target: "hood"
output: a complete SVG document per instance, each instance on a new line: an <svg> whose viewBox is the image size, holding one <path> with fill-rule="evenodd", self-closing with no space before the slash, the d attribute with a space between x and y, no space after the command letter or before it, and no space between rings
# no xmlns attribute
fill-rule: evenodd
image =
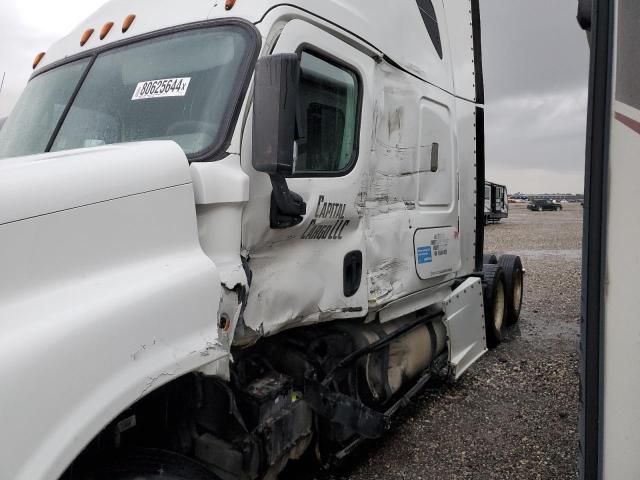
<svg viewBox="0 0 640 480"><path fill-rule="evenodd" d="M220 344L217 324L222 295L218 268L203 252L199 241L194 199L188 162L182 150L172 142L147 142L0 160L0 336L0 412L21 412L3 422L0 442L12 444L10 454L0 450L0 479L37 480L59 478L63 470L118 413L163 384L214 362L209 371L226 371L227 350ZM47 392L46 408L42 408L42 392ZM31 428L24 429L24 418L29 418Z"/></svg>
<svg viewBox="0 0 640 480"><path fill-rule="evenodd" d="M0 160L0 225L124 197L189 183L191 179L187 159L178 145L173 142L160 141L117 145L44 154Z"/></svg>

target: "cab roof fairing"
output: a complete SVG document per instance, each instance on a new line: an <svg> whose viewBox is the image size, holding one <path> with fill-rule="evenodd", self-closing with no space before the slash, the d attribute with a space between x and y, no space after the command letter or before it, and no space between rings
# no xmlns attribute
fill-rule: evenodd
<svg viewBox="0 0 640 480"><path fill-rule="evenodd" d="M415 0L291 0L285 3L279 0L238 0L231 10L226 9L224 0L187 0L164 3L141 0L110 0L49 49L38 69L69 57L120 41L156 31L208 20L230 18L243 19L255 24L262 22L271 11L279 7L305 11L349 32L385 54L387 58L412 74L456 95L473 101L475 97L473 58L473 33L471 15L471 0L432 0L438 22L444 55L441 59L428 33ZM106 22L114 22L114 27L104 40L100 39L100 29ZM120 26L129 14L137 15L130 29L123 33ZM85 45L79 45L82 34L88 29L95 30Z"/></svg>

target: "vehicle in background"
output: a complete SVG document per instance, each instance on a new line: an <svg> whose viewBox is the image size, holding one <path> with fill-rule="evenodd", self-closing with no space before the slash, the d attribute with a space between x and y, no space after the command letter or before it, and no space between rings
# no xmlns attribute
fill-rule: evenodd
<svg viewBox="0 0 640 480"><path fill-rule="evenodd" d="M33 76L0 133L0 382L1 386L0 480L171 478L175 480L275 480L288 461L307 455L325 463L342 459L365 440L381 437L399 410L434 376L454 382L488 350L500 344L507 327L519 319L524 272L518 256L502 255L495 264L483 265L484 103L482 79L479 0L247 0L162 2L111 0L34 62Z"/></svg>
<svg viewBox="0 0 640 480"><path fill-rule="evenodd" d="M513 203L524 203L528 202L529 198L528 196L520 194L514 194L509 196L509 201Z"/></svg>
<svg viewBox="0 0 640 480"><path fill-rule="evenodd" d="M495 223L499 222L504 218L508 218L509 210L508 192L506 186L486 181L485 180L484 193L484 224Z"/></svg>
<svg viewBox="0 0 640 480"><path fill-rule="evenodd" d="M531 199L527 206L527 209L538 212L545 211L558 211L563 209L562 205L551 200L547 199L537 199L533 198L535 199Z"/></svg>
<svg viewBox="0 0 640 480"><path fill-rule="evenodd" d="M587 33L591 48L591 57L586 152L583 253L581 342L580 346L581 418L580 472L582 480L623 480L640 478L640 410L637 405L640 394L640 296L636 290L640 259L637 240L640 236L640 217L633 212L639 194L640 108L640 65L638 54L640 50L640 3L636 0L579 0L578 20Z"/></svg>

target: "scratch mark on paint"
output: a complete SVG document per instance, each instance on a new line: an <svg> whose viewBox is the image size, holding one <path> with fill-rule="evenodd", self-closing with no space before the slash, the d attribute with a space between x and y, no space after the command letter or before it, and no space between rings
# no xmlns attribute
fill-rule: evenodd
<svg viewBox="0 0 640 480"><path fill-rule="evenodd" d="M147 377L148 381L139 396L139 398L143 397L158 381L159 380L164 377L171 377L175 375L175 372L164 372L156 376L151 377Z"/></svg>
<svg viewBox="0 0 640 480"><path fill-rule="evenodd" d="M395 132L401 132L402 126L402 122L404 114L404 110L403 107L399 107L389 114L388 121L388 135L389 139Z"/></svg>
<svg viewBox="0 0 640 480"><path fill-rule="evenodd" d="M409 262L398 258L386 258L369 273L370 295L369 304L377 304L388 299L389 295L397 296L403 289L402 283L398 280L409 268Z"/></svg>
<svg viewBox="0 0 640 480"><path fill-rule="evenodd" d="M379 102L376 100L374 106L372 124L373 126L371 138L371 151L374 152L375 150L376 140L378 132L379 116L380 118L381 111Z"/></svg>
<svg viewBox="0 0 640 480"><path fill-rule="evenodd" d="M131 355L131 358L136 361L139 355L155 346L157 344L157 340L154 339L152 343L150 344L146 344L140 345L140 348Z"/></svg>

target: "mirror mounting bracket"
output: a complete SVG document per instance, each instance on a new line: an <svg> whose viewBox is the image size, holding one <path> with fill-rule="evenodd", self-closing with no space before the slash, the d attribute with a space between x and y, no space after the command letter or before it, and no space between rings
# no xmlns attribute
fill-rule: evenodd
<svg viewBox="0 0 640 480"><path fill-rule="evenodd" d="M286 229L298 225L303 221L303 217L306 213L306 204L300 195L291 191L288 187L286 179L283 175L275 173L270 175L272 185L273 189L271 197L270 218L271 229Z"/></svg>
<svg viewBox="0 0 640 480"><path fill-rule="evenodd" d="M294 149L300 76L300 59L297 54L278 54L261 58L257 63L254 83L253 116L253 166L257 171L266 173L270 176L272 187L270 217L271 229L286 229L300 224L306 212L306 204L300 195L289 190L285 175L292 175L294 168Z"/></svg>

